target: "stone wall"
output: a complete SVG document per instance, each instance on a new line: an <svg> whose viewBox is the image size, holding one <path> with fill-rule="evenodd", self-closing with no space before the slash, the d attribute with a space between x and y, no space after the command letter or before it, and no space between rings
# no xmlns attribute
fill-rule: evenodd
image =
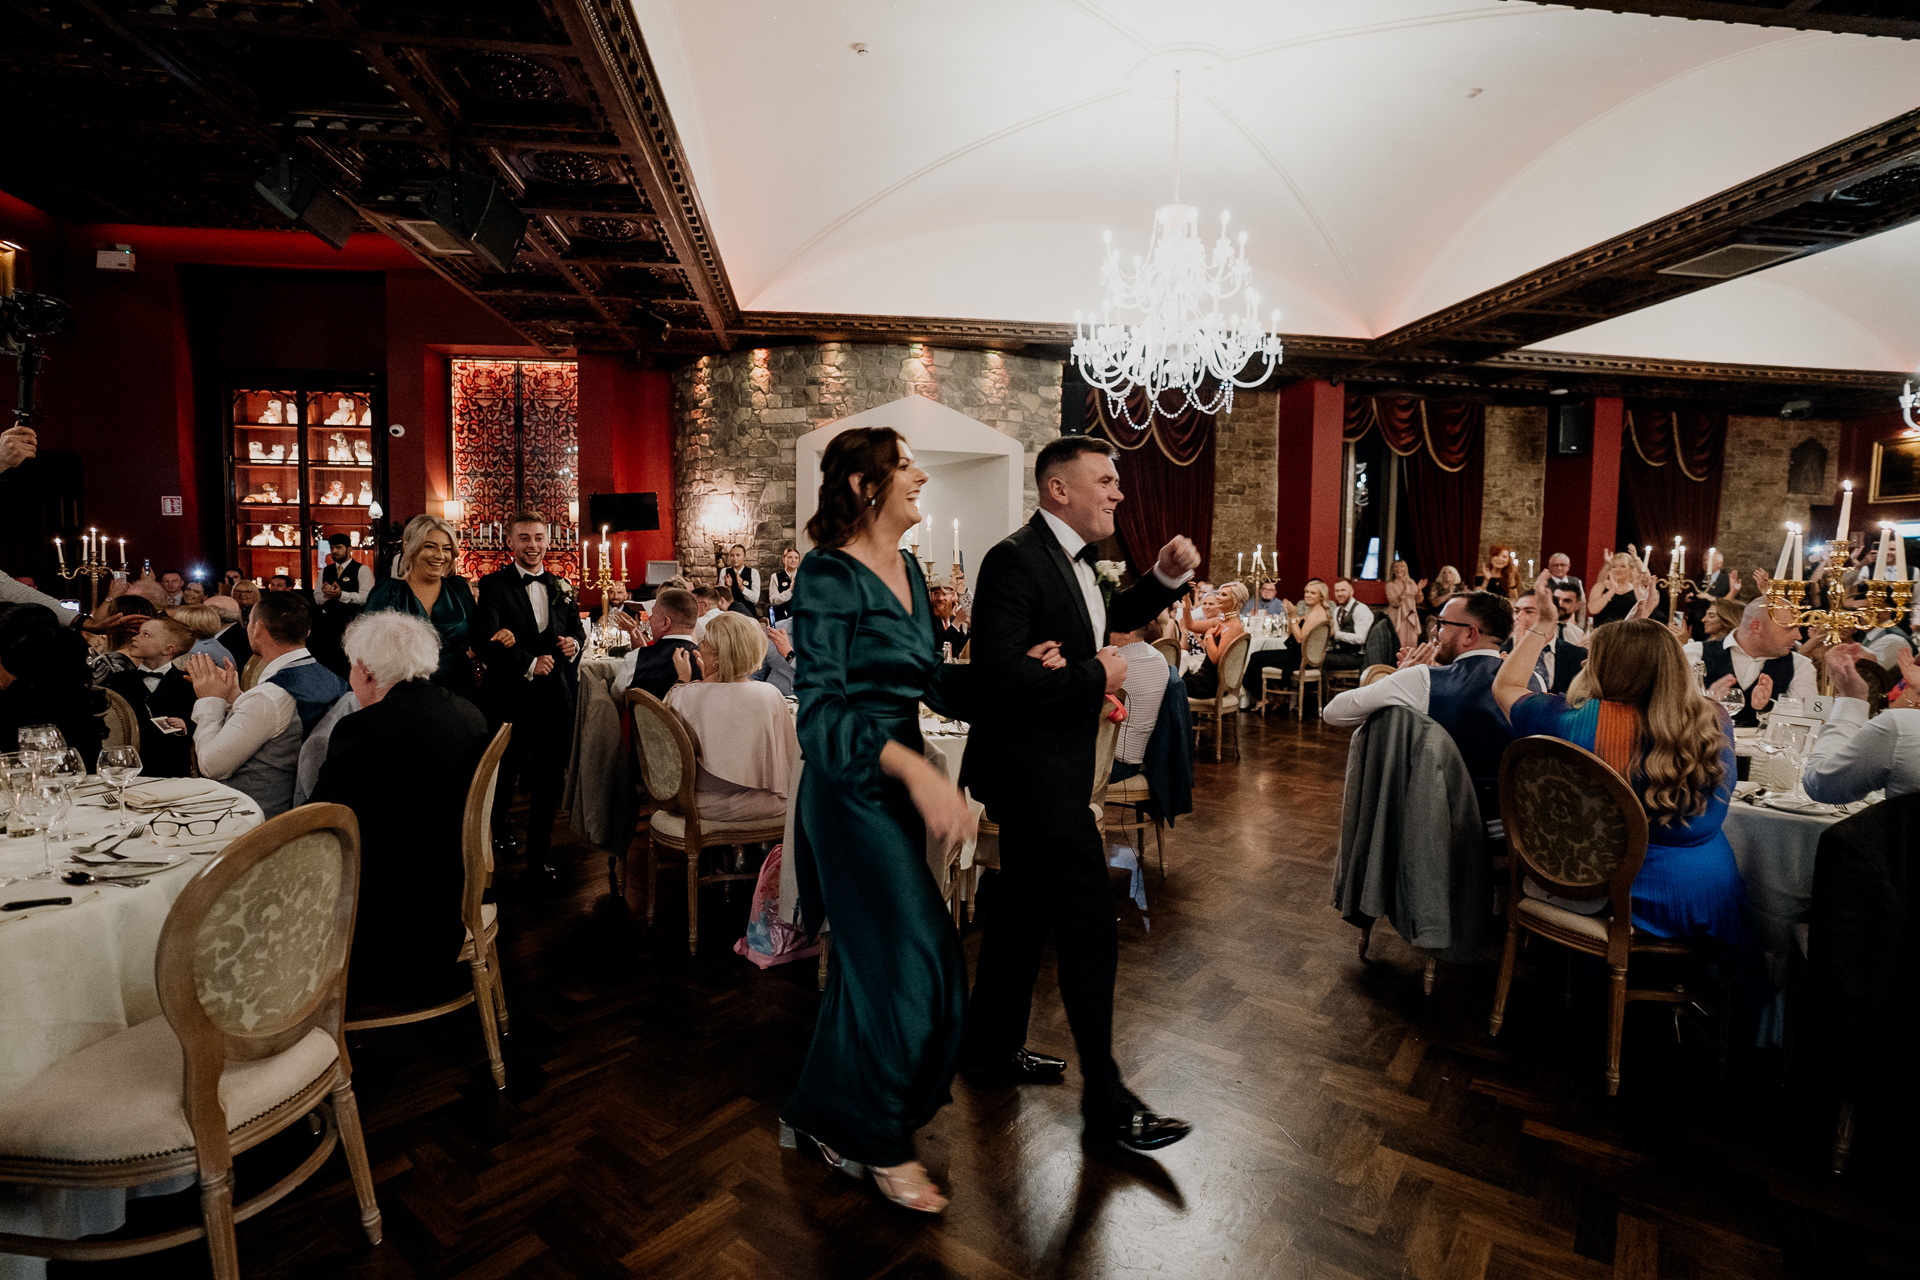
<svg viewBox="0 0 1920 1280"><path fill-rule="evenodd" d="M1489 547L1498 544L1514 549L1523 578L1529 559L1542 568L1544 557L1540 544L1542 526L1548 416L1546 408L1493 405L1486 409L1483 500L1480 556L1484 562ZM1462 564L1462 573L1473 572Z"/></svg>
<svg viewBox="0 0 1920 1280"><path fill-rule="evenodd" d="M1728 425L1717 545L1731 568L1745 571L1757 566L1770 572L1777 562L1785 520L1807 523L1810 505L1828 506L1838 500L1840 423L1832 420L1783 420L1776 417L1731 416ZM1809 438L1827 449L1826 474L1819 495L1788 494L1789 459L1794 448Z"/></svg>
<svg viewBox="0 0 1920 1280"><path fill-rule="evenodd" d="M1214 522L1212 531L1209 572L1214 582L1224 582L1233 575L1238 553L1251 553L1256 545L1274 546L1277 528L1278 448L1278 391L1236 391L1232 411L1217 418Z"/></svg>
<svg viewBox="0 0 1920 1280"><path fill-rule="evenodd" d="M795 440L823 426L914 393L924 396L1020 440L1025 448L1024 513L1030 515L1035 503L1032 464L1042 446L1059 435L1061 364L991 351L960 351L915 344L828 343L743 350L700 359L674 373L676 540L682 563L696 582L716 580L712 535L735 523L732 506L748 516L748 562L766 573L777 567L782 548L796 542Z"/></svg>

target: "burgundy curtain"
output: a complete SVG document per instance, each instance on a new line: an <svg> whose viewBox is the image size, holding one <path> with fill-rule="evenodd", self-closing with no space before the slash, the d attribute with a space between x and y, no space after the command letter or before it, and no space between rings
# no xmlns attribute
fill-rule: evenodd
<svg viewBox="0 0 1920 1280"><path fill-rule="evenodd" d="M1104 393L1088 391L1088 434L1104 437L1120 448L1116 464L1125 498L1116 510L1117 533L1124 547L1130 572L1137 576L1173 536L1183 534L1192 540L1202 556L1197 578L1208 577L1215 497L1215 437L1213 416L1187 412L1192 421L1156 418L1149 432L1133 432L1123 420L1117 424L1108 416ZM1169 454L1167 440L1177 441L1190 460L1182 465ZM1136 422L1142 417L1143 397L1139 405L1131 405ZM1161 442L1160 447L1145 448L1149 434ZM1121 442L1124 435L1137 441L1131 448Z"/></svg>
<svg viewBox="0 0 1920 1280"><path fill-rule="evenodd" d="M1717 542L1727 417L1724 411L1635 407L1626 409L1621 475L1621 508L1628 519L1617 533L1634 535L1633 540L1661 549L1671 547L1676 536L1693 551L1689 564L1703 567L1705 549ZM1656 554L1653 563L1657 572L1664 567L1666 557Z"/></svg>
<svg viewBox="0 0 1920 1280"><path fill-rule="evenodd" d="M1089 434L1102 434L1124 453L1139 451L1151 440L1168 461L1181 468L1195 464L1203 449L1211 453L1215 416L1195 411L1183 392L1162 392L1157 410L1150 413L1147 395L1143 389L1135 386L1125 398L1120 411L1115 413L1105 393L1089 388L1087 421Z"/></svg>
<svg viewBox="0 0 1920 1280"><path fill-rule="evenodd" d="M1392 451L1404 459L1410 527L1398 549L1415 577L1432 578L1442 565L1453 565L1470 581L1478 564L1483 495L1485 406L1474 402L1400 399L1348 396L1343 438L1351 444L1377 428Z"/></svg>

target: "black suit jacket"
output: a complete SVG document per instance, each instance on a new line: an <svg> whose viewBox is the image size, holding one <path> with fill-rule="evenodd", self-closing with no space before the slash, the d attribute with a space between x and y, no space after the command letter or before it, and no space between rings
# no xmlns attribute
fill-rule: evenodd
<svg viewBox="0 0 1920 1280"><path fill-rule="evenodd" d="M216 635L214 639L232 654L237 669L242 669L254 654L246 633L246 624L242 622L230 625Z"/></svg>
<svg viewBox="0 0 1920 1280"><path fill-rule="evenodd" d="M1584 666L1588 655L1586 648L1568 643L1559 633L1557 626L1555 637L1547 643L1553 655L1553 680L1546 692L1558 695L1564 695L1575 677ZM1511 637L1502 647L1502 652L1511 654L1515 646L1516 637Z"/></svg>
<svg viewBox="0 0 1920 1280"><path fill-rule="evenodd" d="M541 708L569 712L574 702L579 655L586 643L577 604L562 601L556 588L560 580L550 573L542 576L549 587L548 626L539 628L518 567L510 564L482 578L476 612L470 633L488 672L484 692L496 715L506 719ZM524 677L530 660L543 655L555 656L554 671L530 680ZM570 636L578 647L572 660L562 656L559 639ZM491 639L502 627L513 632L515 643L510 647Z"/></svg>
<svg viewBox="0 0 1920 1280"><path fill-rule="evenodd" d="M362 844L360 894L349 972L351 996L358 1003L383 1003L436 994L435 986L460 977L455 961L465 936L459 913L464 880L462 821L467 791L491 736L484 717L471 702L424 680L397 683L377 704L350 713L336 723L310 800L317 803L339 803L355 810Z"/></svg>
<svg viewBox="0 0 1920 1280"><path fill-rule="evenodd" d="M168 777L186 777L191 773L192 712L196 698L190 682L180 671L170 666L161 675L159 684L150 694L145 683L148 672L135 668L109 675L103 686L124 698L132 707L139 727L142 770L147 776ZM155 715L178 717L188 722L186 732L166 735L151 722Z"/></svg>
<svg viewBox="0 0 1920 1280"><path fill-rule="evenodd" d="M679 679L672 659L676 650L685 650L689 655L693 679L698 680L703 677L697 646L690 636L672 636L663 638L637 652L633 677L629 687L641 689L662 700Z"/></svg>
<svg viewBox="0 0 1920 1280"><path fill-rule="evenodd" d="M1084 596L1063 548L1038 512L1029 523L989 550L982 562L973 613L970 656L976 708L961 783L986 805L995 822L1023 821L1049 827L1067 826L1086 813L1093 785L1094 748L1106 685ZM1149 571L1129 590L1115 594L1108 607L1108 631L1135 631L1175 600L1184 588L1166 588ZM1058 641L1068 666L1050 671L1026 652L1043 641Z"/></svg>

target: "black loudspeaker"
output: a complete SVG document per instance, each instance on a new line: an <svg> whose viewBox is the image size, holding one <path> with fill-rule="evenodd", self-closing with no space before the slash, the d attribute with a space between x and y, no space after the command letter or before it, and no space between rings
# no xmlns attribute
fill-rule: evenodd
<svg viewBox="0 0 1920 1280"><path fill-rule="evenodd" d="M344 248L350 235L361 224L358 212L322 184L318 177L291 156L282 153L275 165L256 181L255 188L277 211L337 250Z"/></svg>
<svg viewBox="0 0 1920 1280"><path fill-rule="evenodd" d="M658 496L655 492L594 494L589 497L589 531L596 533L605 525L615 532L638 531L654 531L660 528Z"/></svg>
<svg viewBox="0 0 1920 1280"><path fill-rule="evenodd" d="M1577 457L1590 455L1592 450L1594 414L1591 400L1559 405L1550 422L1548 449L1549 457Z"/></svg>
<svg viewBox="0 0 1920 1280"><path fill-rule="evenodd" d="M1060 431L1062 436L1086 435L1086 414L1088 403L1088 387L1075 363L1069 359L1063 366Z"/></svg>
<svg viewBox="0 0 1920 1280"><path fill-rule="evenodd" d="M511 271L529 220L511 202L503 185L474 173L456 172L447 174L429 186L422 199L422 210L433 220L470 245L474 253L498 272Z"/></svg>

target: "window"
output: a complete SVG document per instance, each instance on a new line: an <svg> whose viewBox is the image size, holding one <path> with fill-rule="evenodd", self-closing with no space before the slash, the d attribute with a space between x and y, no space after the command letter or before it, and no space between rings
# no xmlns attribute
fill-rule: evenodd
<svg viewBox="0 0 1920 1280"><path fill-rule="evenodd" d="M453 493L462 503L461 573L477 577L504 565L509 557L503 544L504 522L522 508L540 511L554 528L553 548L547 560L549 570L563 577L578 577L578 552L561 533L575 523L569 509L578 502L578 365L572 361L523 361L463 358L450 361L451 395L450 449Z"/></svg>
<svg viewBox="0 0 1920 1280"><path fill-rule="evenodd" d="M1379 431L1372 431L1359 441L1345 445L1343 464L1344 490L1341 560L1342 574L1356 580L1384 580L1393 559L1400 558L1397 539L1402 530L1409 528L1404 461L1388 448Z"/></svg>

